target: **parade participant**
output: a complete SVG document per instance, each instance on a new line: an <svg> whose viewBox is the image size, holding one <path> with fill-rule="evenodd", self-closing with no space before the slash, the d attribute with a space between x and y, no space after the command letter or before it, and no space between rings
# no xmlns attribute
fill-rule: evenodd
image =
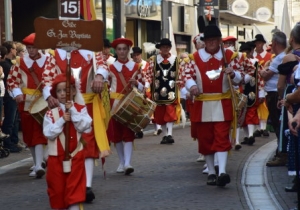
<svg viewBox="0 0 300 210"><path fill-rule="evenodd" d="M224 68L225 60L220 46L222 42L222 35L220 29L215 25L209 25L205 27L204 36L205 48L199 50L193 54L193 58L190 62L185 64L184 71L179 75L185 86L195 98L193 109L193 113L192 120L196 123L197 131L197 137L200 147L200 152L205 155L206 162L209 170L208 175L207 185L213 185L224 186L230 182L230 176L226 173L226 169L228 152L231 148L229 134L233 117L233 108L230 87L228 79L235 84L239 84L242 78L240 72L232 68L233 51L226 49L224 53L230 67ZM217 177L214 165L214 154L216 153L219 164L219 172Z"/></svg>
<svg viewBox="0 0 300 210"><path fill-rule="evenodd" d="M141 64L136 63L133 61L128 59L130 48L133 44L131 40L124 38L117 38L111 44L115 51L117 55L117 60L113 64L109 66L110 93L112 108L113 111L117 106L119 101L125 94L129 93L131 86L135 86L142 92L144 88L142 77ZM135 133L127 127L114 119L115 118L111 118L109 127L110 126L108 135L110 141L114 143L116 148L119 159L119 165L117 169L117 173L125 173L125 175L128 175L135 171L131 164L131 159L133 147L133 142L135 137Z"/></svg>
<svg viewBox="0 0 300 210"><path fill-rule="evenodd" d="M138 47L132 47L132 51L131 56L134 62L139 63L137 64L141 64L142 72L145 72L147 68L148 70L149 65L150 64L146 61L142 59L142 49ZM135 133L136 137L137 138L143 138L143 131L142 131Z"/></svg>
<svg viewBox="0 0 300 210"><path fill-rule="evenodd" d="M264 68L260 73L265 82L265 91L267 92L266 101L268 109L270 113L269 117L271 121L271 124L275 132L279 146L280 132L280 118L281 110L277 108L278 96L278 92L277 87L279 76L278 66L282 63L283 59L286 54L285 50L287 46L287 41L286 35L282 32L274 32L272 39L272 50L275 54L275 58L271 61L269 66ZM268 166L276 166L285 165L287 161L287 153L281 153L281 161L275 160L277 161L271 161L266 164Z"/></svg>
<svg viewBox="0 0 300 210"><path fill-rule="evenodd" d="M47 144L47 141L43 134L42 129L42 125L30 114L29 109L30 106L34 105L34 101L36 98L41 96L43 87L42 74L44 70L46 63L48 59L45 55L39 53L38 50L34 45L35 33L33 33L23 39L23 44L25 44L29 55L26 55L22 58L20 58L20 62L13 66L10 71L7 80L7 86L9 90L12 94L12 96L19 105L19 113L21 118L21 122L23 137L23 141L25 142L31 153L34 161L35 168L30 175L31 176L35 175L37 178L41 178L45 174L45 170L41 165L43 161L43 145Z"/></svg>
<svg viewBox="0 0 300 210"><path fill-rule="evenodd" d="M180 111L178 117L178 104L180 107L180 102L178 102L178 91L177 87L176 82L178 78L179 70L179 61L176 55L172 55L170 52L172 45L170 40L166 38L162 38L160 43L156 44L156 48L160 50L160 53L156 56L152 56L149 60L149 64L150 64L145 76L145 84L146 88L150 88L151 92L152 100L157 103L157 106L154 113L154 119L157 124L166 126L166 135L162 139L161 144L170 144L174 143L174 139L172 135L174 122L178 120L180 116Z"/></svg>
<svg viewBox="0 0 300 210"><path fill-rule="evenodd" d="M106 62L104 61L102 52L95 53L88 50L78 49L80 50L73 50L70 54L70 67L75 78L80 81L81 86L80 90L83 96L84 100L82 103L86 105L89 114L93 119L92 129L90 133L83 133L82 136L86 143L84 148L85 160L86 182L86 202L91 202L96 198L92 190L92 186L94 166L95 161L99 158L99 150L100 148L101 159L107 156L111 153L106 133L106 120L108 125L109 112L108 114L104 104L110 107L109 100L103 103L102 97L100 100L100 95L105 85L108 75ZM44 93L44 97L51 108L58 107L59 105L57 99L50 95L49 89L54 78L62 72L66 72L67 64L67 51L60 49L56 49L54 56L55 59L48 63L43 75L44 81L48 88ZM102 116L104 112L106 116Z"/></svg>
<svg viewBox="0 0 300 210"><path fill-rule="evenodd" d="M241 144L253 145L255 141L254 130L256 125L259 125L259 119L257 110L259 105L264 102L265 99L264 84L263 80L258 73L258 64L256 60L252 58L254 47L250 41L245 43L241 43L240 50L242 57L243 63L247 63L253 68L244 69L242 73L243 78L243 86L244 84L243 92L247 97L247 101L246 112L244 117L244 121L241 123L241 127L243 127L246 136Z"/></svg>
<svg viewBox="0 0 300 210"><path fill-rule="evenodd" d="M76 99L82 97L79 91L79 84L75 85L75 79L71 76L70 85L70 89L71 101L67 101L66 94L66 76L63 74L59 74L54 80L52 84L51 95L59 100L60 106L48 111L47 112L44 118L43 127L43 132L48 140L48 145L49 155L47 163L47 177L48 193L50 204L52 209L61 209L80 210L80 203L85 202L86 190L86 177L84 165L85 158L84 155L82 142L80 141L82 132L90 132L91 128L92 120L87 111L86 107L78 103ZM71 158L71 171L64 171L63 164L65 153L65 141L69 141L69 151ZM69 139L66 139L65 132L65 124L68 120L70 123L70 134Z"/></svg>
<svg viewBox="0 0 300 210"><path fill-rule="evenodd" d="M103 39L103 52L102 50L103 56L103 60L106 61L107 66L111 65L116 60L110 52L111 46L111 44L109 40L107 39Z"/></svg>
<svg viewBox="0 0 300 210"><path fill-rule="evenodd" d="M264 66L266 63L272 59L272 54L268 52L264 49L264 45L266 44L266 40L264 38L262 34L257 34L255 37L254 44L255 42L255 49L253 55L253 57L257 59L260 66ZM259 125L260 129L256 130L254 133L254 137L267 136L269 136L269 134L267 130L266 129L269 112L267 108L265 101L264 103L260 104L258 108L259 118L260 120Z"/></svg>

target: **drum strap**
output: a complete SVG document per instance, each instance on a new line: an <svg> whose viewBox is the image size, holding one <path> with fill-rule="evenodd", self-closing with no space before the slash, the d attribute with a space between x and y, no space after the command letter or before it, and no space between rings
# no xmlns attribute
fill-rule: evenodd
<svg viewBox="0 0 300 210"><path fill-rule="evenodd" d="M118 72L120 79L123 85L125 90L126 90L127 93L128 91L128 87L123 74L121 73L123 72Z"/></svg>
<svg viewBox="0 0 300 210"><path fill-rule="evenodd" d="M40 83L36 74L34 71L35 70L31 67L30 66L29 71L33 79L35 84L36 84L37 88L37 89L41 89L40 84Z"/></svg>

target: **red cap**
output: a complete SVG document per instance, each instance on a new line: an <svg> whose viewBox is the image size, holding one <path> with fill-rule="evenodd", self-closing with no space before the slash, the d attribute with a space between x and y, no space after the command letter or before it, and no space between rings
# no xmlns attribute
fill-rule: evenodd
<svg viewBox="0 0 300 210"><path fill-rule="evenodd" d="M26 45L34 45L35 36L36 34L35 33L31 33L31 34L24 38L23 40L23 44Z"/></svg>
<svg viewBox="0 0 300 210"><path fill-rule="evenodd" d="M222 39L223 42L230 41L234 41L234 42L238 39L233 36L228 36Z"/></svg>
<svg viewBox="0 0 300 210"><path fill-rule="evenodd" d="M52 84L52 89L51 87L50 93L53 97L57 98L56 92L56 88L58 84L62 82L66 82L67 80L66 75L64 74L60 74L56 76ZM70 81L70 85L75 85L75 80L73 76L71 76Z"/></svg>
<svg viewBox="0 0 300 210"><path fill-rule="evenodd" d="M111 44L112 47L114 48L118 47L116 46L120 44L125 44L129 46L130 48L133 44L134 43L130 40L126 38L118 38L114 40Z"/></svg>

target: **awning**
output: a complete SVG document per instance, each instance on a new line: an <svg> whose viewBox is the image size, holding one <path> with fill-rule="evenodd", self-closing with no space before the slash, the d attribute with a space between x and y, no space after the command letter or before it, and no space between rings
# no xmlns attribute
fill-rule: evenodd
<svg viewBox="0 0 300 210"><path fill-rule="evenodd" d="M268 21L262 22L258 20L255 18L247 16L239 16L232 12L233 11L225 10L221 10L219 11L220 21L223 23L233 24L237 26L242 26L255 24L258 25L274 25L274 22Z"/></svg>

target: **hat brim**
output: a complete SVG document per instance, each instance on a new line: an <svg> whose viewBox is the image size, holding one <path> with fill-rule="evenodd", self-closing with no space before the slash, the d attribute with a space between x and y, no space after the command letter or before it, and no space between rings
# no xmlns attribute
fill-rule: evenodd
<svg viewBox="0 0 300 210"><path fill-rule="evenodd" d="M170 44L157 44L154 46L158 49L160 49L161 46L167 46L172 47L172 45Z"/></svg>
<svg viewBox="0 0 300 210"><path fill-rule="evenodd" d="M119 38L115 40L111 43L111 45L114 49L115 47L116 49L117 45L121 44L125 44L129 46L130 48L133 44L134 43L130 40L125 38Z"/></svg>

